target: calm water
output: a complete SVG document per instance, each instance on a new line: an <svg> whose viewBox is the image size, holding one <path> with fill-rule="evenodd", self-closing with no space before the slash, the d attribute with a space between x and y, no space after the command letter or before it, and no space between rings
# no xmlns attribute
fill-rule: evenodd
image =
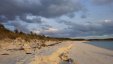
<svg viewBox="0 0 113 64"><path fill-rule="evenodd" d="M87 43L90 44L100 47L105 48L111 50L113 50L113 41L92 41Z"/></svg>

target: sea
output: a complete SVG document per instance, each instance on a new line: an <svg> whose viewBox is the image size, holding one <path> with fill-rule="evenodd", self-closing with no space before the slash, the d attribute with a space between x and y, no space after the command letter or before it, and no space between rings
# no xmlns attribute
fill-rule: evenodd
<svg viewBox="0 0 113 64"><path fill-rule="evenodd" d="M86 43L89 44L99 47L111 50L113 50L113 41L91 41Z"/></svg>

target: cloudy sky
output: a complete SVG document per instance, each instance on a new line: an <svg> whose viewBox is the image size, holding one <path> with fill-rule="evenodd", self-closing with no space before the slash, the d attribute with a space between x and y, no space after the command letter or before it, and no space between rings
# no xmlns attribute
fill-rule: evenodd
<svg viewBox="0 0 113 64"><path fill-rule="evenodd" d="M11 30L17 29L24 32L28 33L31 31L38 34L43 34L48 36L57 37L77 37L102 36L110 37L113 36L113 0L0 0L0 23L4 24L6 28L7 28Z"/></svg>

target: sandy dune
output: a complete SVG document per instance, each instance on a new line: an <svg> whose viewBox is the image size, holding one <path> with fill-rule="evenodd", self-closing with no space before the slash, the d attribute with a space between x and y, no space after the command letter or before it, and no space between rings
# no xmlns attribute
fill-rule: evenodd
<svg viewBox="0 0 113 64"><path fill-rule="evenodd" d="M74 46L70 49L69 53L69 57L71 58L79 64L113 64L113 51L106 49L97 47L86 43L82 43L82 41L75 41L71 42L73 41L67 41L69 42L65 42L55 45L56 46L51 46L43 48L39 50L38 49L32 54L27 54L26 56L25 52L21 51L13 51L9 53L11 54L7 55L0 55L0 64L28 64L32 62L34 61L32 60L36 57L45 56L50 56L59 49L63 47L69 46L71 44Z"/></svg>
<svg viewBox="0 0 113 64"><path fill-rule="evenodd" d="M69 51L72 47L72 45L71 45L64 47L60 48L56 51L51 54L52 55L44 56L38 56L33 59L30 64L58 64L62 61L63 62L68 63L70 62L65 62L70 58L68 57Z"/></svg>

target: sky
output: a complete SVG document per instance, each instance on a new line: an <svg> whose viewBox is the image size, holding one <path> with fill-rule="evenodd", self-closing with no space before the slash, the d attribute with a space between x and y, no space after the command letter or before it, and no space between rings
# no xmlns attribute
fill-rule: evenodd
<svg viewBox="0 0 113 64"><path fill-rule="evenodd" d="M113 0L0 0L0 23L4 24L7 29L14 31L15 29L19 29L18 30L26 33L30 33L31 31L38 34L42 34L47 36L56 37L92 37L94 36L113 37Z"/></svg>

